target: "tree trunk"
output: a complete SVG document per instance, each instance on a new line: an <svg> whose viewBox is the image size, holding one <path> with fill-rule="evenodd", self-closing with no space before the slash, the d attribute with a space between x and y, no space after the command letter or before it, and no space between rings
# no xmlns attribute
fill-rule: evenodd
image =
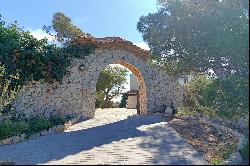
<svg viewBox="0 0 250 166"><path fill-rule="evenodd" d="M104 108L108 108L109 99L109 95L108 92L106 92L105 97L104 104Z"/></svg>

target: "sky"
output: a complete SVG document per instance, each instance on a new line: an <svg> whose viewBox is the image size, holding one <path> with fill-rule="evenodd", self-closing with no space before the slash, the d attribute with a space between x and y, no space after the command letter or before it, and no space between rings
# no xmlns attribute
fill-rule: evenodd
<svg viewBox="0 0 250 166"><path fill-rule="evenodd" d="M78 27L83 31L89 33L95 37L109 37L118 36L130 41L144 49L149 49L148 45L143 40L141 34L137 31L136 26L141 16L145 16L149 14L157 11L156 4L156 0L0 0L0 13L6 22L12 22L17 21L20 26L27 30L31 31L32 35L39 39L46 37L50 40L53 39L41 30L44 25L51 25L51 21L54 13L58 12L62 12L71 19L72 23ZM126 91L129 90L129 74L127 80L127 84L125 84ZM120 101L121 97L120 95L119 97L114 99L114 101Z"/></svg>
<svg viewBox="0 0 250 166"><path fill-rule="evenodd" d="M96 37L118 36L130 41L134 43L139 43L145 46L142 39L141 34L137 31L136 26L139 19L142 15L147 15L156 12L156 0L35 0L0 0L0 14L4 17L6 22L11 22L16 20L24 29L29 30L41 36L42 32L41 30L44 25L51 25L52 15L57 12L63 12L66 16L70 17L74 25L78 26L82 30L91 34Z"/></svg>

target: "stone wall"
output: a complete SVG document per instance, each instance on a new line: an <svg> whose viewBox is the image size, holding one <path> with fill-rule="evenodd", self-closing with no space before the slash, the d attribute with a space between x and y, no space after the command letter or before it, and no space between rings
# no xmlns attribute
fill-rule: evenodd
<svg viewBox="0 0 250 166"><path fill-rule="evenodd" d="M67 115L89 117L94 117L95 111L95 99L96 81L101 71L109 64L121 64L130 70L135 76L139 84L139 103L140 113L144 114L156 111L161 105L165 104L169 105L172 100L175 106L181 106L183 102L183 91L182 87L178 85L177 81L167 75L167 73L160 69L153 68L148 64L146 60L123 48L117 47L113 47L111 48L97 48L94 53L90 54L85 60L81 59L73 59L65 77L63 79L61 83L56 82L52 84L50 84L39 82L33 82L23 88L20 93L16 101L14 102L13 107L17 112L22 112L27 116L36 116L40 114L48 116L52 114L58 114L63 116ZM78 67L81 66L82 70Z"/></svg>

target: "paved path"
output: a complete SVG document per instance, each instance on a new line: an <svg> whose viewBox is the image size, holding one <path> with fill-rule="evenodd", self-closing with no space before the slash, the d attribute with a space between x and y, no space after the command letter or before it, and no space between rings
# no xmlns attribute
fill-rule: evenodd
<svg viewBox="0 0 250 166"><path fill-rule="evenodd" d="M116 109L109 109L107 110L97 110L95 118L74 125L63 133L59 133L40 137L36 139L29 140L21 143L0 146L0 161L8 159L16 162L16 164L100 164L136 164L140 165L145 164L182 164L207 164L207 162L182 138L169 126L165 119L158 115L140 115L130 116L136 113L136 110Z"/></svg>

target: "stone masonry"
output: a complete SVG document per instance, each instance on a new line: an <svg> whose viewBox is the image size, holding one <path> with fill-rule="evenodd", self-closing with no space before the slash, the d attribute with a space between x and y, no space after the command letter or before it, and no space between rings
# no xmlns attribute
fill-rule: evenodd
<svg viewBox="0 0 250 166"><path fill-rule="evenodd" d="M119 64L124 66L130 70L136 77L139 87L139 110L140 114L146 114L156 111L164 104L170 105L171 100L174 104L174 106L181 106L183 102L183 90L181 86L163 70L151 67L148 61L148 56L142 56L145 52L145 51L131 44L131 42L125 41L117 38L123 45L117 43L116 39L108 42L111 45L105 45L106 40L102 41L96 39L93 41L99 44L95 51L85 59L73 59L65 77L63 79L61 83L56 82L52 84L50 84L39 82L33 82L22 88L22 89L12 107L18 112L23 112L27 117L43 115L48 116L55 114L64 116L68 115L75 116L79 116L93 118L95 114L95 95L97 78L103 69L110 64Z"/></svg>

